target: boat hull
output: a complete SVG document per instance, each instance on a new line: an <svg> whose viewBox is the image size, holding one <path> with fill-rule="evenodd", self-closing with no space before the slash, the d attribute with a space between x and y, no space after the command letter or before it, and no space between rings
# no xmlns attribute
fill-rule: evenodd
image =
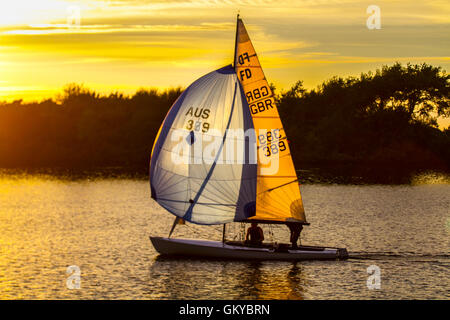
<svg viewBox="0 0 450 320"><path fill-rule="evenodd" d="M347 249L319 247L301 247L296 250L287 250L279 251L272 248L260 248L234 245L215 241L202 240L180 239L157 237L149 237L154 247L161 255L174 256L179 256L203 258L249 260L329 260L344 259L348 258Z"/></svg>

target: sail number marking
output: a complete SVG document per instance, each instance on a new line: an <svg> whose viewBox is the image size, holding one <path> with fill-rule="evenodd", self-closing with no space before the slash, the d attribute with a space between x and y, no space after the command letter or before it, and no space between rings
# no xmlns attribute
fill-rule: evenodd
<svg viewBox="0 0 450 320"><path fill-rule="evenodd" d="M255 114L263 112L267 110L275 108L274 107L273 103L272 105L273 99L269 98L263 101L259 101L250 105L249 107L252 114Z"/></svg>
<svg viewBox="0 0 450 320"><path fill-rule="evenodd" d="M248 52L244 52L244 53L238 56L238 61L240 65L244 64L244 63L246 59L249 63L250 62L250 58L248 54Z"/></svg>
<svg viewBox="0 0 450 320"><path fill-rule="evenodd" d="M250 79L252 77L252 73L250 69L249 68L245 68L247 69L241 70L239 72L240 80L243 81L244 81L245 77L247 79Z"/></svg>
<svg viewBox="0 0 450 320"><path fill-rule="evenodd" d="M267 96L271 93L270 92L266 85L264 85L259 88L256 88L245 93L247 100L248 103L258 100Z"/></svg>
<svg viewBox="0 0 450 320"><path fill-rule="evenodd" d="M258 135L259 144L260 144L258 148L263 148L266 157L270 157L272 154L276 154L286 150L286 144L285 144L286 136L281 135L281 129L273 129L275 130L269 131L265 134Z"/></svg>
<svg viewBox="0 0 450 320"><path fill-rule="evenodd" d="M210 114L210 109L198 108L196 108L190 107L185 115L186 116L188 116L198 118L197 120L192 119L188 119L186 123L186 129L188 130L201 131L204 133L208 132L210 125L209 123L205 121L201 121L200 119L208 119Z"/></svg>

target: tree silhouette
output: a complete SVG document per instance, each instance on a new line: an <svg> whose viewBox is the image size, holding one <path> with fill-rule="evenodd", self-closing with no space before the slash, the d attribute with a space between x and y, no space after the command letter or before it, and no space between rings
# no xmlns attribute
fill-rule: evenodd
<svg viewBox="0 0 450 320"><path fill-rule="evenodd" d="M352 175L355 168L368 169L376 176L386 175L388 170L395 171L433 168L447 171L450 165L450 128L440 130L437 126L437 117L450 117L449 98L449 76L441 68L425 64L403 66L398 63L378 70L347 78L333 77L312 90L306 90L300 80L291 89L276 95L279 111L286 131L297 168L318 167L322 168L346 166ZM131 96L126 96L119 92L103 95L77 84L68 84L57 98L36 102L25 103L21 100L0 103L0 167L31 168L45 167L54 168L66 168L77 171L93 168L119 167L126 172L147 172L152 145L157 132L169 108L182 92L181 88L159 91L155 89L141 89Z"/></svg>

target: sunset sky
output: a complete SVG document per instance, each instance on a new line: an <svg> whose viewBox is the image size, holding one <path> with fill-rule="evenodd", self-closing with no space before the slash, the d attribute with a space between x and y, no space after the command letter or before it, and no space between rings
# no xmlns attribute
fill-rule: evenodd
<svg viewBox="0 0 450 320"><path fill-rule="evenodd" d="M66 84L76 82L105 93L117 90L129 94L142 87L154 87L163 88L188 85L203 74L232 62L234 45L236 15L239 10L255 46L268 79L281 89L287 89L298 80L303 80L306 87L310 88L335 75L341 76L356 75L396 61L417 63L426 62L450 70L450 2L443 0L407 1L313 0L167 0L77 0L15 0L0 2L0 100L22 99L27 100L53 96ZM377 4L381 10L381 29L369 30L366 25L368 5ZM67 17L76 13L78 7L81 16L80 27L68 25Z"/></svg>

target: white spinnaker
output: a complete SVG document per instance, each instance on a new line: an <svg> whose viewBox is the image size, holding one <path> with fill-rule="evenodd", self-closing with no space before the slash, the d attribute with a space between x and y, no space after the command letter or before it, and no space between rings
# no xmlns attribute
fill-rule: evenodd
<svg viewBox="0 0 450 320"><path fill-rule="evenodd" d="M220 143L226 146L233 138L234 154L246 144L239 145L239 139L228 132L243 131L253 126L247 103L242 94L237 77L231 66L210 73L195 81L172 107L168 114L156 140L151 163L151 179L152 195L158 203L172 213L189 221L201 224L219 224L233 221L238 216L244 214L246 205L256 200L256 164L238 163L225 158L227 151L225 147L220 147ZM232 163L221 163L215 160L227 160ZM254 135L249 140L255 141Z"/></svg>

